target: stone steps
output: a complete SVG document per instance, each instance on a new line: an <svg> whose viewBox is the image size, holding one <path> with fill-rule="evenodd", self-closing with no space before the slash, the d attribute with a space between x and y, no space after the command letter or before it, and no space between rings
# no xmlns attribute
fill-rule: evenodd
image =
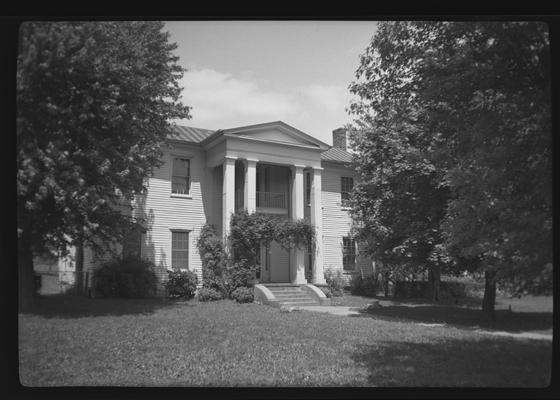
<svg viewBox="0 0 560 400"><path fill-rule="evenodd" d="M319 305L319 302L312 297L304 290L298 285L287 284L283 285L276 284L272 284L266 285L265 283L266 288L270 290L280 305L288 307L300 306Z"/></svg>

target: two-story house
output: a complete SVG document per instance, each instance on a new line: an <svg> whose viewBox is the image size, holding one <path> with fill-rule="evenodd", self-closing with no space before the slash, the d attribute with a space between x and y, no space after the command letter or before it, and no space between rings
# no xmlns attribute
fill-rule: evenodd
<svg viewBox="0 0 560 400"><path fill-rule="evenodd" d="M352 164L352 155L346 149L346 133L344 129L333 130L333 147L281 121L273 122L214 131L176 125L174 134L168 137L168 145L164 149L164 162L147 181L147 193L135 201L133 213L148 220L146 231L140 236L133 237L124 243L125 251L138 253L156 264L161 282L165 280L168 269L187 269L193 271L202 279L201 261L196 245L202 226L207 223L213 224L223 237L227 237L232 213L242 208L250 212L264 212L295 219L306 218L315 227L317 240L314 253L307 249L298 249L288 252L273 242L268 252L263 248L260 256L261 264L260 283L325 284L325 270L341 270L346 277L359 270L371 271L371 260L359 256L357 244L351 235L351 220L345 201L356 179ZM93 254L91 250L84 249L84 271L90 272L107 257Z"/></svg>

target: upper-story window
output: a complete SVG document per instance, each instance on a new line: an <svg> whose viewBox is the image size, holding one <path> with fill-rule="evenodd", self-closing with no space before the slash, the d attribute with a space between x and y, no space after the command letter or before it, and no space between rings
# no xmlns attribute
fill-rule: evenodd
<svg viewBox="0 0 560 400"><path fill-rule="evenodd" d="M188 195L190 187L190 160L183 158L173 158L172 184L172 194L183 194Z"/></svg>
<svg viewBox="0 0 560 400"><path fill-rule="evenodd" d="M347 205L350 198L350 193L352 190L354 184L353 177L341 177L341 203L344 207L345 206Z"/></svg>

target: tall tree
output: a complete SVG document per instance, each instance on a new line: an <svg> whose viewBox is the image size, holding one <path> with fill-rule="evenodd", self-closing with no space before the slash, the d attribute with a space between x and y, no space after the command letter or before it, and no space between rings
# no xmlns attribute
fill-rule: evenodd
<svg viewBox="0 0 560 400"><path fill-rule="evenodd" d="M422 106L417 97L416 65L426 41L423 33L415 25L405 22L380 24L377 33L361 58L361 62L356 72L356 81L350 87L351 92L358 96L358 100L352 104L350 110L357 118L355 129L350 129L352 145L357 152L356 157L360 179L353 196L353 215L359 226L358 234L369 243L370 252L390 275L402 276L429 271L433 300L439 301L439 280L441 268L450 259L439 256L444 242L440 226L445 213L445 205L449 195L447 188L439 185L438 173L431 158L431 133L425 130Z"/></svg>
<svg viewBox="0 0 560 400"><path fill-rule="evenodd" d="M422 69L422 100L429 116L427 124L442 137L438 147L440 167L445 173L442 182L450 187L453 193L443 225L447 243L460 249L460 255L480 259L480 269L486 275L486 288L483 309L493 316L496 282L508 286L514 294L550 292L552 287L552 202L550 70L548 30L546 24L537 22L483 22L477 23L442 23L436 25L433 43L425 54Z"/></svg>
<svg viewBox="0 0 560 400"><path fill-rule="evenodd" d="M133 221L122 212L137 193L142 193L144 180L160 163L161 147L170 128L170 119L189 118L189 108L179 102L181 90L178 83L184 72L173 52L177 45L169 42L169 34L163 31L163 22L27 22L21 25L17 73L17 122L18 162L17 185L18 219L18 255L20 307L24 309L33 305L33 257L44 252L65 253L69 246L80 244L96 247L99 242L119 239Z"/></svg>
<svg viewBox="0 0 560 400"><path fill-rule="evenodd" d="M431 189L441 188L447 190L447 199L433 207L443 207L439 227L445 259L452 253L456 261L470 260L467 265L485 273L486 287L483 309L493 315L496 283L508 285L513 293L540 292L551 290L552 249L550 136L551 132L549 45L546 24L531 22L475 22L463 23L389 22L382 24L362 58L356 76L362 80L351 85L351 90L361 98L351 106L351 110L358 118L358 149L370 146L372 134L363 133L369 128L378 136L397 137L399 142L413 143L434 171ZM379 172L375 159L383 159L383 153L372 151L364 154L361 164ZM422 201L412 205L411 210L422 212ZM391 156L388 163L400 164L402 157ZM432 196L433 191L423 191L422 196Z"/></svg>

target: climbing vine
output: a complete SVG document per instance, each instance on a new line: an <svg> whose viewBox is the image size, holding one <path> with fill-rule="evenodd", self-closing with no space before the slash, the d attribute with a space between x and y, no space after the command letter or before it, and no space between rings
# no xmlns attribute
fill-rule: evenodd
<svg viewBox="0 0 560 400"><path fill-rule="evenodd" d="M245 211L241 211L232 215L230 226L229 242L230 248L229 254L225 251L225 247L220 237L212 226L207 224L203 227L197 244L202 260L203 287L222 293L224 297L229 296L239 287L248 287L252 286L257 266L257 257L261 246L269 247L272 241L276 241L283 249L288 250L296 248L303 248L315 242L315 230L306 220L293 221L265 214L257 213L249 214Z"/></svg>
<svg viewBox="0 0 560 400"><path fill-rule="evenodd" d="M231 255L234 261L246 260L251 265L255 265L257 260L257 255L261 246L269 247L272 241L276 241L283 249L288 250L296 248L304 248L309 245L314 243L315 237L315 231L312 225L303 219L299 220L290 220L271 215L258 213L250 214L245 211L241 211L232 215L229 238L231 249Z"/></svg>

